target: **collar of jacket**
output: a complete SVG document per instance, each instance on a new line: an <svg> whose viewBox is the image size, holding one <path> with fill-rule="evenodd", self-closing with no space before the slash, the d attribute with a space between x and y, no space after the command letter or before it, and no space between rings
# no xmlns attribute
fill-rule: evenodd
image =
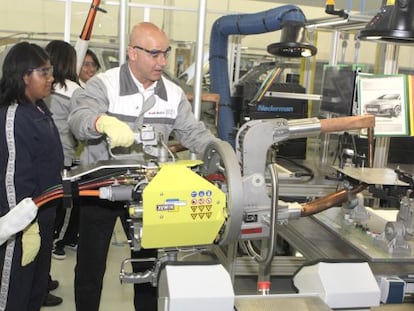
<svg viewBox="0 0 414 311"><path fill-rule="evenodd" d="M127 63L124 64L120 66L120 96L132 95L133 94L139 93L137 86L136 86L132 77ZM162 77L158 82L154 91L154 94L159 96L162 100L168 101L168 98L166 88Z"/></svg>

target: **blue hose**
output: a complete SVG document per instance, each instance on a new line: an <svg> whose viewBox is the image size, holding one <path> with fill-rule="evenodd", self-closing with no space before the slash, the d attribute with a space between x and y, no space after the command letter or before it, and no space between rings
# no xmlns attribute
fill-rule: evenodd
<svg viewBox="0 0 414 311"><path fill-rule="evenodd" d="M209 51L211 90L212 93L218 93L220 97L218 119L218 134L219 138L228 142L235 148L235 123L231 103L231 98L229 80L227 72L228 64L227 55L228 35L239 34L245 35L265 33L282 29L284 22L296 22L305 23L306 19L301 9L293 5L286 5L280 7L257 13L249 14L231 15L223 16L216 20L212 28L210 38L210 53Z"/></svg>

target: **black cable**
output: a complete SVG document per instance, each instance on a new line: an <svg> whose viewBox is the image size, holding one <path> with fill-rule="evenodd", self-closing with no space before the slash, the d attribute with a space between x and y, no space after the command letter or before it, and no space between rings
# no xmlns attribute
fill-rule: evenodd
<svg viewBox="0 0 414 311"><path fill-rule="evenodd" d="M309 179L305 180L305 182L309 182L310 181L314 178L314 174L313 170L306 166L301 164L294 160L283 156L277 155L276 158L276 160L283 160L290 163L297 167L301 169L306 172L294 172L294 176L297 177L309 177Z"/></svg>

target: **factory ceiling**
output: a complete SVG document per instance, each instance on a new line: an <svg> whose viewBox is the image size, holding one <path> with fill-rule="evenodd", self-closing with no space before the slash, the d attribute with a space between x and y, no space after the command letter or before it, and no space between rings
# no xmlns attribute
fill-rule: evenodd
<svg viewBox="0 0 414 311"><path fill-rule="evenodd" d="M335 9L341 9L348 10L348 6L351 6L351 11L375 13L382 5L383 0L363 0L359 1L353 0L355 1L345 0L335 0ZM299 6L312 6L324 8L327 1L321 0L293 0L295 1L289 0L259 0L262 2L272 2L280 4L293 4ZM249 0L252 1L258 1L256 0Z"/></svg>

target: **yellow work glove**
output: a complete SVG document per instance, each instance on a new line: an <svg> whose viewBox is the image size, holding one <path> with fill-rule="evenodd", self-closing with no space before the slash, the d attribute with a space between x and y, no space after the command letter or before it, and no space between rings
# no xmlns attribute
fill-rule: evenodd
<svg viewBox="0 0 414 311"><path fill-rule="evenodd" d="M110 140L110 148L119 147L127 147L131 146L134 142L134 134L130 127L125 123L114 117L105 115L103 115L97 118L95 125L96 129L99 133L106 134Z"/></svg>
<svg viewBox="0 0 414 311"><path fill-rule="evenodd" d="M25 266L34 260L40 248L41 238L40 239L39 226L37 221L28 226L23 232L22 241L22 260L21 262L22 266Z"/></svg>

